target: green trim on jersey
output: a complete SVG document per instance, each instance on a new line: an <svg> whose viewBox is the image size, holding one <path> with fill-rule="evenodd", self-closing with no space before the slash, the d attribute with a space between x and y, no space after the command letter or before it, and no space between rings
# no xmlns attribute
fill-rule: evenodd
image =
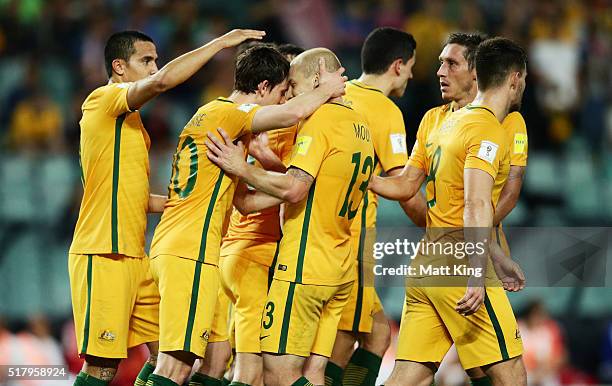
<svg viewBox="0 0 612 386"><path fill-rule="evenodd" d="M114 148L113 170L111 204L111 235L112 253L116 254L119 253L118 240L118 189L120 166L120 155L121 133L121 129L124 121L128 113L125 113L117 117L115 125Z"/></svg>
<svg viewBox="0 0 612 386"><path fill-rule="evenodd" d="M297 261L295 282L300 283L301 285L303 271L304 261L307 242L308 237L308 233L313 201L316 185L316 181L314 181L309 191L305 211L303 224L301 234L300 244Z"/></svg>
<svg viewBox="0 0 612 386"><path fill-rule="evenodd" d="M207 210L202 233L200 246L198 258L197 262L205 262L205 253L207 241L207 237L211 219L212 215L220 188L224 176L224 172L222 169L219 174L218 178L215 184L209 203Z"/></svg>
<svg viewBox="0 0 612 386"><path fill-rule="evenodd" d="M352 332L359 332L359 328L362 315L364 285L363 280L363 257L364 239L365 237L364 230L366 230L366 224L368 201L368 192L367 190L363 197L364 203L362 208L361 223L358 250L357 262L358 266L358 290L355 310L352 328Z"/></svg>

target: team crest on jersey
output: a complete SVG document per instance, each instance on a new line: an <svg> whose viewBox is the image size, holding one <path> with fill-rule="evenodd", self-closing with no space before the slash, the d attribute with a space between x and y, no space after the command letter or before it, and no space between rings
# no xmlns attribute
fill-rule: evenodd
<svg viewBox="0 0 612 386"><path fill-rule="evenodd" d="M199 114L195 114L190 120L187 124L187 126L201 126L202 121L206 116L206 114L205 113L201 113Z"/></svg>
<svg viewBox="0 0 612 386"><path fill-rule="evenodd" d="M99 339L110 342L113 342L116 338L116 336L112 331L108 330L104 330L100 333L99 338Z"/></svg>
<svg viewBox="0 0 612 386"><path fill-rule="evenodd" d="M447 118L442 124L440 127L439 132L441 134L447 134L454 126L457 120L452 118Z"/></svg>

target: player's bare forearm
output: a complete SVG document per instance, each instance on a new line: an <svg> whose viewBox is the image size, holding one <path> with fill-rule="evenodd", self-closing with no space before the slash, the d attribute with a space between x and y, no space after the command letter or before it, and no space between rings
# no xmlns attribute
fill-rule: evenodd
<svg viewBox="0 0 612 386"><path fill-rule="evenodd" d="M425 198L419 190L412 198L406 201L400 201L400 205L406 214L413 222L417 226L422 228L426 226L427 210L427 204Z"/></svg>
<svg viewBox="0 0 612 386"><path fill-rule="evenodd" d="M416 194L411 198L407 200L398 202L406 214L413 222L413 223L419 227L425 227L426 225L427 206L426 201L424 197L421 192L417 190ZM400 175L405 168L395 168L388 171L387 173L389 176L393 176Z"/></svg>
<svg viewBox="0 0 612 386"><path fill-rule="evenodd" d="M511 212L518 202L522 185L525 167L521 166L511 166L507 180L502 190L495 212L493 220L493 225L496 226Z"/></svg>
<svg viewBox="0 0 612 386"><path fill-rule="evenodd" d="M140 81L134 83L129 89L127 98L128 104L132 110L139 108L155 96L172 88L184 82L192 76L216 54L223 49L229 47L234 46L248 39L261 39L266 33L262 31L250 30L234 30L222 36L214 39L205 45L184 54L172 60L154 74Z"/></svg>
<svg viewBox="0 0 612 386"><path fill-rule="evenodd" d="M280 105L274 105L264 106L255 113L252 124L252 131L255 133L280 128L293 126L309 116L319 107L331 98L340 96L344 94L346 77L342 75L344 68L331 73L326 71L324 61L319 61L320 85L312 90L299 95Z"/></svg>
<svg viewBox="0 0 612 386"><path fill-rule="evenodd" d="M301 169L291 168L284 174L264 170L248 164L244 172L237 176L246 183L252 186L257 190L287 202L292 203L298 203L304 199L314 179Z"/></svg>
<svg viewBox="0 0 612 386"><path fill-rule="evenodd" d="M244 215L261 211L267 208L273 207L281 204L283 201L280 199L259 191L247 189L246 185L242 182L239 184L244 186L244 189L239 191L237 190L235 194L233 203L235 207L240 213Z"/></svg>
<svg viewBox="0 0 612 386"><path fill-rule="evenodd" d="M369 189L381 196L387 199L399 201L408 201L417 193L425 177L423 170L409 165L406 165L403 170L399 174L387 177L373 176L371 180L370 179Z"/></svg>
<svg viewBox="0 0 612 386"><path fill-rule="evenodd" d="M148 205L147 210L148 213L162 213L164 209L165 204L167 200L167 197L162 195L150 194L149 197Z"/></svg>

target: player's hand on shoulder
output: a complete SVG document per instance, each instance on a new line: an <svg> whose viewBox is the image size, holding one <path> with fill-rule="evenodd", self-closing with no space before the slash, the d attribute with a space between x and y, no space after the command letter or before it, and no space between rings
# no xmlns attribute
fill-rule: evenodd
<svg viewBox="0 0 612 386"><path fill-rule="evenodd" d="M218 136L210 132L207 133L207 139L204 141L208 149L207 154L208 158L216 165L227 173L240 177L240 174L244 169L246 165L245 156L245 149L241 140L234 144L229 136L222 128L217 128Z"/></svg>
<svg viewBox="0 0 612 386"><path fill-rule="evenodd" d="M337 70L333 72L327 72L325 64L325 58L319 58L319 86L330 92L332 98L339 97L345 94L345 83L348 79L347 77L342 75L346 69L343 67L341 67Z"/></svg>
<svg viewBox="0 0 612 386"><path fill-rule="evenodd" d="M226 47L231 47L236 46L247 40L253 39L256 40L260 40L266 35L265 31L256 30L248 29L235 29L218 38L221 43Z"/></svg>

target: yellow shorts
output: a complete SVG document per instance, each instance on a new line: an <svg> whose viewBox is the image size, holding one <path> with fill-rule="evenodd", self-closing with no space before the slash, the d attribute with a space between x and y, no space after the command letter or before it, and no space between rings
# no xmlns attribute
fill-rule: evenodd
<svg viewBox="0 0 612 386"><path fill-rule="evenodd" d="M105 358L127 358L127 348L144 343L157 341L159 333L158 324L160 295L149 271L149 258L133 258L120 255L93 255L69 254L68 263L74 320L78 347L80 355L90 355Z"/></svg>
<svg viewBox="0 0 612 386"><path fill-rule="evenodd" d="M159 255L151 260L151 272L161 294L160 317L159 351L185 351L190 352L203 358L211 332L213 317L218 297L219 281L218 266L206 264L193 260L170 255Z"/></svg>
<svg viewBox="0 0 612 386"><path fill-rule="evenodd" d="M262 313L268 293L268 281L274 273L270 274L270 267L261 264L244 258L239 255L228 255L223 258L220 267L222 286L234 304L235 336L235 348L238 353L261 353L259 337Z"/></svg>
<svg viewBox="0 0 612 386"><path fill-rule="evenodd" d="M209 342L219 342L228 341L230 338L230 325L232 324L233 310L232 302L220 284L218 292L217 304L215 309Z"/></svg>
<svg viewBox="0 0 612 386"><path fill-rule="evenodd" d="M307 357L312 353L329 357L332 351L342 310L346 304L350 295L353 282L348 283L337 286L327 286L307 285L273 279L263 312L260 339L262 352L282 354L288 354Z"/></svg>
<svg viewBox="0 0 612 386"><path fill-rule="evenodd" d="M375 314L384 310L374 287L369 286L367 287L359 286L358 283L355 283L346 306L344 307L337 330L348 331L355 333L371 333L373 324L373 318Z"/></svg>
<svg viewBox="0 0 612 386"><path fill-rule="evenodd" d="M493 363L521 355L523 350L519 330L511 306L503 289L499 287L487 287L485 301L475 314L465 317L455 311L456 302L464 296L466 287L407 287L401 323L396 360L440 363L453 342L456 346L463 369L468 369Z"/></svg>

